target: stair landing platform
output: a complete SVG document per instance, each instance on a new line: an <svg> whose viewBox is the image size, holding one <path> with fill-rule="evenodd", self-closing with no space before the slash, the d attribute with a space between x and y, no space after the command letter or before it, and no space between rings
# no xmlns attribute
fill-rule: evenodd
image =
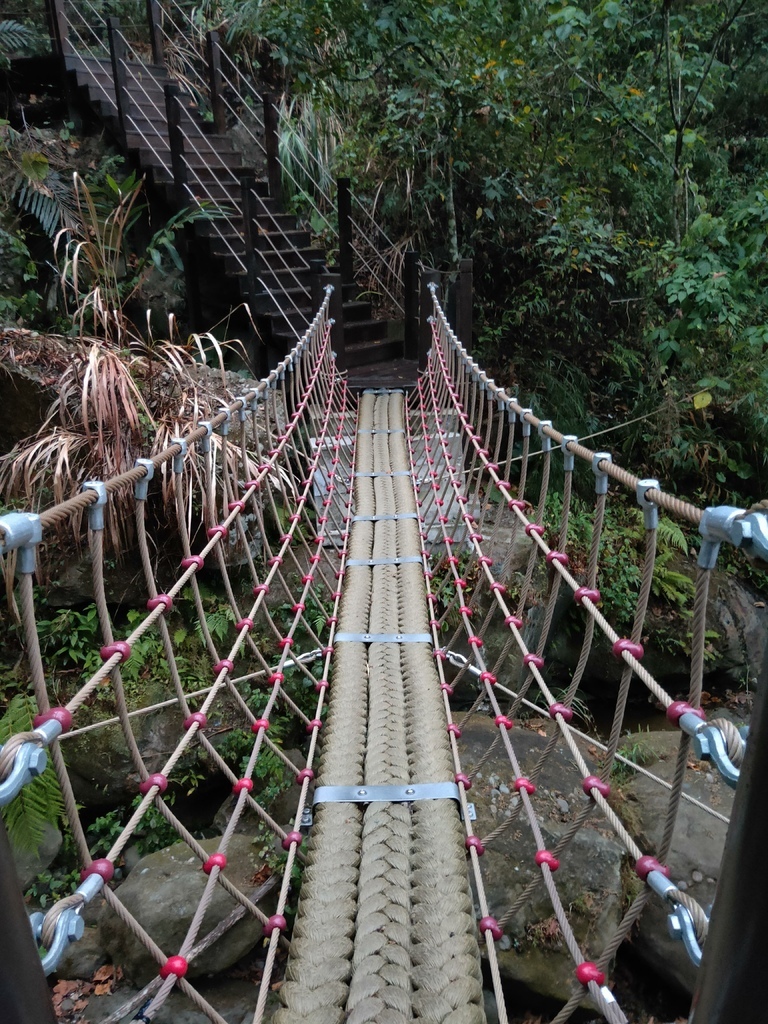
<svg viewBox="0 0 768 1024"><path fill-rule="evenodd" d="M354 391L363 390L369 388L400 388L407 390L414 388L416 384L418 372L418 361L401 358L352 368L348 372L348 380L350 388Z"/></svg>

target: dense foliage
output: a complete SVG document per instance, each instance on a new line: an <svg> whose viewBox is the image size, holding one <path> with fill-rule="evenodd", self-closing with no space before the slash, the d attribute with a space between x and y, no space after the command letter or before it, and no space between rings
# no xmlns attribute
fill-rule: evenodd
<svg viewBox="0 0 768 1024"><path fill-rule="evenodd" d="M768 30L758 0L710 3L663 0L598 0L576 3L402 0L362 3L352 0L221 0L206 11L211 22L226 26L233 49L253 48L264 37L288 86L342 138L334 163L377 201L377 211L390 232L447 270L462 256L474 257L482 357L503 376L549 392L553 375L561 409L552 409L551 394L541 403L582 432L590 414L654 413L633 436L650 462L662 456L668 473L702 476L708 496L745 487L753 497L763 493L763 434L768 414L766 387L766 220L768 216Z"/></svg>

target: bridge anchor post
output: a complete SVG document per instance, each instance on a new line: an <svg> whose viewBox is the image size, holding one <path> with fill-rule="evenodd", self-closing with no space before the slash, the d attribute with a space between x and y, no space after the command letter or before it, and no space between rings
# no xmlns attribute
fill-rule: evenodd
<svg viewBox="0 0 768 1024"><path fill-rule="evenodd" d="M732 1024L736 1021L762 1021L766 1015L766 995L759 981L765 964L765 946L764 923L768 914L768 875L765 870L765 852L768 847L768 817L765 813L765 794L768 787L768 662L766 658L757 694L745 755L736 792L710 923L688 1024Z"/></svg>
<svg viewBox="0 0 768 1024"><path fill-rule="evenodd" d="M50 993L19 886L10 843L3 820L0 817L0 904L3 908L3 924L0 931L0 1016L5 1024L57 1024Z"/></svg>

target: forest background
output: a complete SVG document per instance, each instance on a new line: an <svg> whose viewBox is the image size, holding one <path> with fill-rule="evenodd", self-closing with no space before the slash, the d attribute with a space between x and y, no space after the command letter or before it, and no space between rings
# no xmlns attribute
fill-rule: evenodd
<svg viewBox="0 0 768 1024"><path fill-rule="evenodd" d="M629 462L653 466L656 474L701 500L748 502L765 496L765 433L768 422L768 137L768 26L761 1L611 0L579 4L485 0L362 2L358 0L220 0L187 7L200 26L218 28L231 55L292 96L304 139L335 175L349 175L358 194L368 196L384 229L402 250L413 247L450 276L462 256L474 258L476 356L502 383L519 382L521 395L567 430L581 435L632 420L609 438ZM46 233L24 203L23 183L38 173L19 132L5 124L2 129L0 224L0 313L5 323L70 330L57 303L43 302L36 284L53 260L38 237ZM8 9L0 34L2 58L46 49L42 4ZM107 154L90 177L102 181L115 168ZM71 153L70 128L59 129Z"/></svg>

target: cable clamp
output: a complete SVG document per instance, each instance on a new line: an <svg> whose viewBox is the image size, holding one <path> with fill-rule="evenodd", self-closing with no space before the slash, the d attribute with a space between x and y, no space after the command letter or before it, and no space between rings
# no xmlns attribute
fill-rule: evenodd
<svg viewBox="0 0 768 1024"><path fill-rule="evenodd" d="M36 553L36 547L42 540L42 526L39 514L14 512L0 516L0 554L6 554L13 550L18 551L17 568L20 573L27 574L33 573L35 569Z"/></svg>
<svg viewBox="0 0 768 1024"><path fill-rule="evenodd" d="M56 970L63 954L70 944L81 939L84 933L85 923L81 915L83 907L99 893L104 885L104 878L97 874L90 874L72 894L82 896L81 902L76 907L69 907L60 913L56 920L53 939L41 961L44 973L47 976ZM44 923L47 915L41 911L30 915L29 919L35 941L40 944Z"/></svg>
<svg viewBox="0 0 768 1024"><path fill-rule="evenodd" d="M207 431L205 435L199 442L201 452L205 454L209 453L211 449L211 438L213 430L210 420L198 421L197 428L203 428Z"/></svg>
<svg viewBox="0 0 768 1024"><path fill-rule="evenodd" d="M658 528L658 506L652 501L646 498L646 492L651 489L660 490L660 485L657 479L647 479L639 480L636 486L636 495L637 501L643 511L644 523L645 530L654 530Z"/></svg>
<svg viewBox="0 0 768 1024"><path fill-rule="evenodd" d="M147 498L149 482L153 479L155 470L155 464L151 459L139 458L135 460L135 467L144 467L146 471L145 475L134 484L134 496L137 501L145 501Z"/></svg>
<svg viewBox="0 0 768 1024"><path fill-rule="evenodd" d="M187 454L188 450L188 442L180 436L177 436L172 439L172 445L176 445L180 446L181 450L177 455L174 455L172 463L172 470L174 474L181 474L183 471L183 461Z"/></svg>
<svg viewBox="0 0 768 1024"><path fill-rule="evenodd" d="M696 967L700 966L702 958L702 950L697 937L693 918L689 910L679 903L668 916L667 923L669 935L673 939L682 941L690 959Z"/></svg>
<svg viewBox="0 0 768 1024"><path fill-rule="evenodd" d="M518 413L512 406L518 404L518 395L507 397L507 420L509 424L515 424L518 419Z"/></svg>
<svg viewBox="0 0 768 1024"><path fill-rule="evenodd" d="M96 492L97 496L97 500L88 507L89 528L93 531L104 530L104 508L107 502L107 494L105 485L102 481L96 480L89 480L84 482L81 489L82 491L91 490Z"/></svg>
<svg viewBox="0 0 768 1024"><path fill-rule="evenodd" d="M238 418L240 423L242 424L246 421L248 413L250 409L250 398L246 395L238 397L241 404L238 410Z"/></svg>
<svg viewBox="0 0 768 1024"><path fill-rule="evenodd" d="M609 485L607 472L600 468L600 462L612 462L612 455L607 452L598 452L593 454L592 463L592 468L595 475L595 494L600 495L607 494Z"/></svg>
<svg viewBox="0 0 768 1024"><path fill-rule="evenodd" d="M550 436L544 433L544 429L547 428L552 429L552 420L540 420L538 427L538 433L541 439L541 450L545 452L551 451L552 440Z"/></svg>
<svg viewBox="0 0 768 1024"><path fill-rule="evenodd" d="M0 782L0 806L6 806L16 797L23 787L42 774L47 764L47 753L39 744L31 740L24 743L18 748L10 773L4 781ZM0 745L0 752L4 749Z"/></svg>
<svg viewBox="0 0 768 1024"><path fill-rule="evenodd" d="M688 713L681 716L678 723L680 728L689 735L693 737L694 750L697 758L709 762L714 765L725 782L732 789L736 788L740 775L740 770L729 757L726 740L719 728L714 724L703 721L694 714Z"/></svg>
<svg viewBox="0 0 768 1024"><path fill-rule="evenodd" d="M330 803L347 802L367 804L377 802L400 803L410 803L421 800L451 799L460 802L459 787L455 782L389 785L329 786L316 787L313 797L313 806L319 803Z"/></svg>

